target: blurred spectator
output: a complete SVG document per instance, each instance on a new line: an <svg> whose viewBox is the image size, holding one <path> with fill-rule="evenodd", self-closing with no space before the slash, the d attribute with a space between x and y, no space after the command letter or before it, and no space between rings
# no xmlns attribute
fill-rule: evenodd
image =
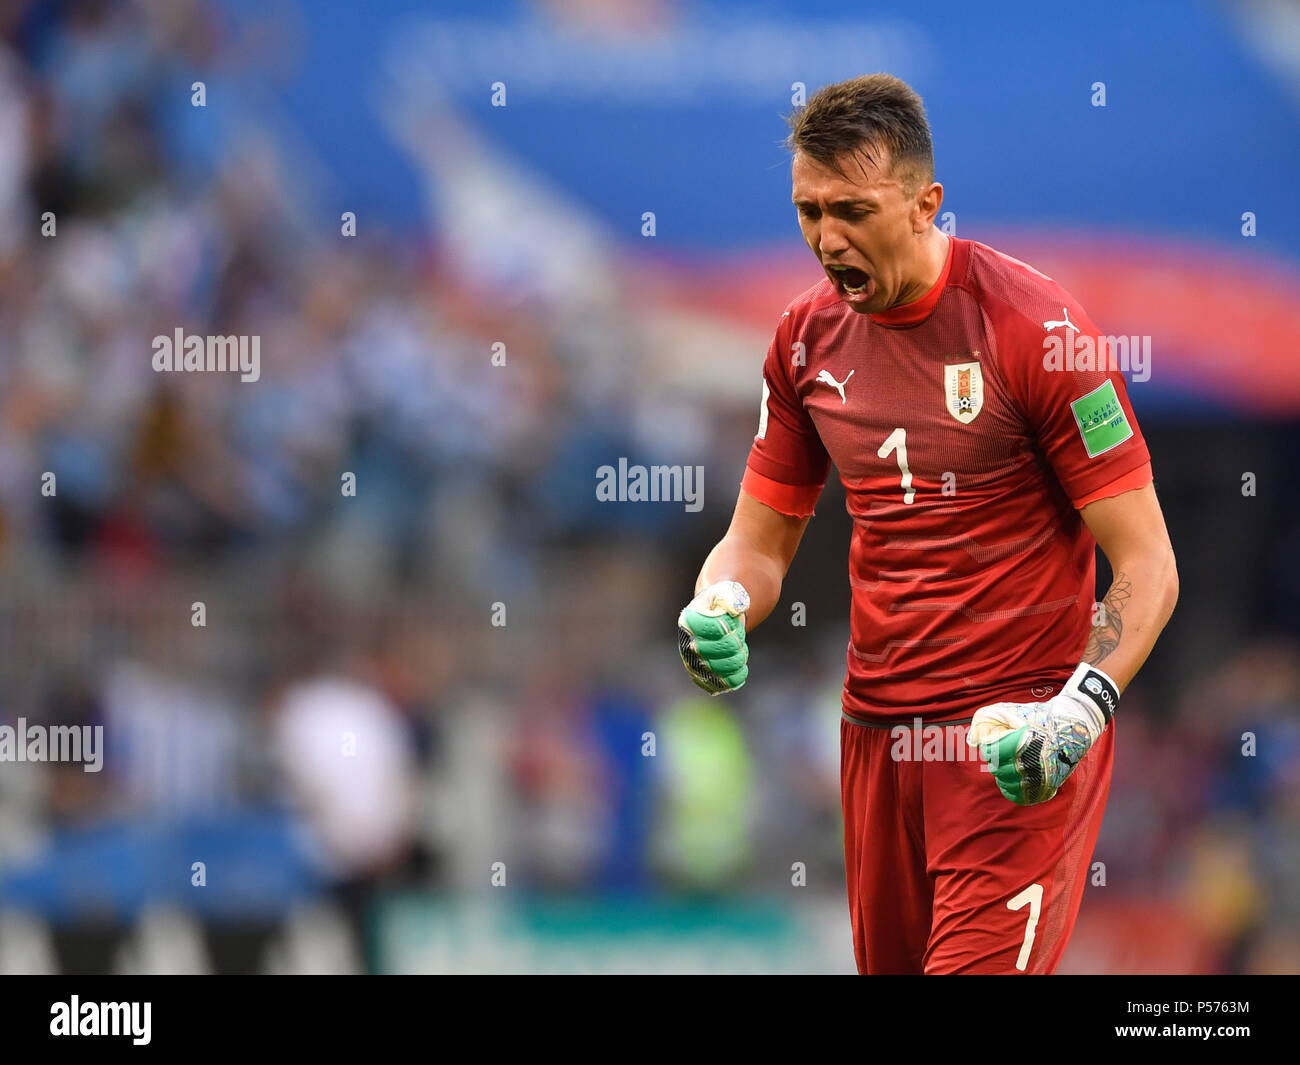
<svg viewBox="0 0 1300 1065"><path fill-rule="evenodd" d="M323 676L289 686L273 712L272 739L277 764L295 805L303 812L329 874L342 881L378 878L401 863L411 846L415 812L415 759L410 735L398 710L376 690L350 678Z"/></svg>

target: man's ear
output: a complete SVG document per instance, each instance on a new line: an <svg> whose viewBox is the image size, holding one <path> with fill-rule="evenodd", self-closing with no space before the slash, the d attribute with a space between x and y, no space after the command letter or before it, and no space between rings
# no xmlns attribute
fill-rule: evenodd
<svg viewBox="0 0 1300 1065"><path fill-rule="evenodd" d="M943 198L943 186L935 181L917 190L914 202L914 232L919 234L928 231L938 214Z"/></svg>

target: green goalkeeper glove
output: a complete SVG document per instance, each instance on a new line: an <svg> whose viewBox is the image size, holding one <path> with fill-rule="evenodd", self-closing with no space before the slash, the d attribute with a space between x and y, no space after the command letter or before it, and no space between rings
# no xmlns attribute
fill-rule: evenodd
<svg viewBox="0 0 1300 1065"><path fill-rule="evenodd" d="M973 717L966 742L982 752L1004 797L1024 807L1051 800L1108 724L1118 706L1119 690L1114 681L1097 667L1082 662L1059 694L1042 703L997 703L979 709Z"/></svg>
<svg viewBox="0 0 1300 1065"><path fill-rule="evenodd" d="M745 614L750 604L749 594L738 581L723 581L705 587L678 615L679 653L695 684L712 695L737 689L744 684L748 674L748 650L745 634Z"/></svg>

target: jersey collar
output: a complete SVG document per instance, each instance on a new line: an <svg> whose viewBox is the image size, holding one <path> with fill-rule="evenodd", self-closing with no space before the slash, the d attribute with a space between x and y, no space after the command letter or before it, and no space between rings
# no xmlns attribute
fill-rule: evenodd
<svg viewBox="0 0 1300 1065"><path fill-rule="evenodd" d="M882 325L895 327L913 325L923 321L934 310L946 284L951 270L956 242L951 236L946 235L948 242L947 254L940 274L933 286L922 296L910 303L881 312L867 315L870 319Z"/></svg>

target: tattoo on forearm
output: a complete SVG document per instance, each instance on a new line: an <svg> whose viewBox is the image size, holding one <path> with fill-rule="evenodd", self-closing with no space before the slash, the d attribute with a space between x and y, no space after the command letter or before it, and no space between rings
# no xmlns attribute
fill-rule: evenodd
<svg viewBox="0 0 1300 1065"><path fill-rule="evenodd" d="M1100 664L1119 644L1123 629L1122 618L1123 609L1131 594L1131 581L1120 571L1114 575L1114 579L1103 601L1094 605L1091 631L1083 655L1083 661L1095 665Z"/></svg>

